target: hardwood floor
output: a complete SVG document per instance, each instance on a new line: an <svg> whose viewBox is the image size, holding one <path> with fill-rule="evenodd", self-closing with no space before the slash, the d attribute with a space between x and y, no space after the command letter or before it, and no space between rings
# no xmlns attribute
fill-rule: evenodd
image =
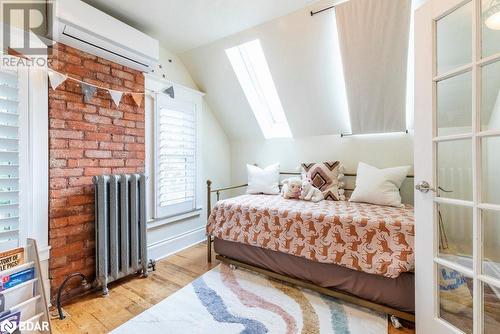
<svg viewBox="0 0 500 334"><path fill-rule="evenodd" d="M206 244L202 243L157 262L156 271L151 273L148 279L133 278L109 285L109 295L103 298L99 292L86 296L63 307L68 317L64 320L52 320L53 333L61 334L86 333L105 333L110 331L164 299L206 272L218 265L217 261L213 260L212 264L207 264L206 257ZM410 329L395 330L389 322L389 334L415 334L414 330Z"/></svg>

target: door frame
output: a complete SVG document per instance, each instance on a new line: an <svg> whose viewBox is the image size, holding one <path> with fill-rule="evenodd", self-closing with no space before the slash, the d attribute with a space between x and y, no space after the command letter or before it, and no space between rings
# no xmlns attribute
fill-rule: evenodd
<svg viewBox="0 0 500 334"><path fill-rule="evenodd" d="M435 186L437 181L437 143L449 140L470 139L472 147L472 186L473 196L472 201L454 200L436 197L434 193L415 192L416 249L416 270L415 274L417 333L460 333L457 329L439 318L439 281L436 262L458 271L473 279L473 325L474 333L482 333L483 319L482 282L498 286L500 280L482 275L481 209L492 208L490 204L481 204L481 148L482 138L500 135L500 130L481 131L481 71L484 66L500 60L500 54L482 58L481 31L482 25L481 0L430 0L415 12L415 141L414 145L415 173L415 182L428 181ZM473 207L473 269L465 268L450 261L438 259L439 239L436 204L438 202ZM471 1L473 9L472 26L473 31L472 42L472 62L446 73L438 75L436 53L437 21ZM470 71L472 75L472 133L437 137L437 112L436 95L438 82ZM432 233L432 247L429 247L429 233ZM495 206L497 211L500 206Z"/></svg>

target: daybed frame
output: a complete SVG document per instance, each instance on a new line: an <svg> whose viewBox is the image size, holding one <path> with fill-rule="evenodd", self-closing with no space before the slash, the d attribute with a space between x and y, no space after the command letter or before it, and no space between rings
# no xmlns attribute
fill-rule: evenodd
<svg viewBox="0 0 500 334"><path fill-rule="evenodd" d="M236 260L226 256L216 255L216 259L224 263L247 269L264 275L276 279L318 292L357 305L388 314L415 323L415 314L403 311L384 305L378 304L348 293L332 288L325 288L304 280L294 278ZM216 189L212 189L212 182L207 179L207 221L211 213L211 197L214 192L218 202L220 199L220 194L226 191L243 188L249 186L247 184ZM207 236L207 260L210 264L212 260L212 246L213 240L211 236ZM280 172L280 175L293 175L300 176L301 172ZM356 174L344 173L348 177L356 177ZM346 191L353 191L353 189L346 189ZM413 178L413 176L408 176L408 178Z"/></svg>

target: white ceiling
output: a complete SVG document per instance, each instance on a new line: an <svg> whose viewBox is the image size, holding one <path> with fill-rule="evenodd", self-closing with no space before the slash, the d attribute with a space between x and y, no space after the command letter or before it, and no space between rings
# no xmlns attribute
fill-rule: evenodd
<svg viewBox="0 0 500 334"><path fill-rule="evenodd" d="M148 34L160 40L162 46L176 53L183 52L220 39L297 10L317 1L317 0L171 0L149 0L145 1L129 0L83 0L83 1Z"/></svg>

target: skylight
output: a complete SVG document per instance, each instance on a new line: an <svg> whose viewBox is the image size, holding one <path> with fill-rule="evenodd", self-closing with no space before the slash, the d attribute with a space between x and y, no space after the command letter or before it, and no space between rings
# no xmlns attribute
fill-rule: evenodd
<svg viewBox="0 0 500 334"><path fill-rule="evenodd" d="M260 41L258 39L226 50L227 55L254 114L266 139L273 138L286 138L292 136L284 111L270 72Z"/></svg>

